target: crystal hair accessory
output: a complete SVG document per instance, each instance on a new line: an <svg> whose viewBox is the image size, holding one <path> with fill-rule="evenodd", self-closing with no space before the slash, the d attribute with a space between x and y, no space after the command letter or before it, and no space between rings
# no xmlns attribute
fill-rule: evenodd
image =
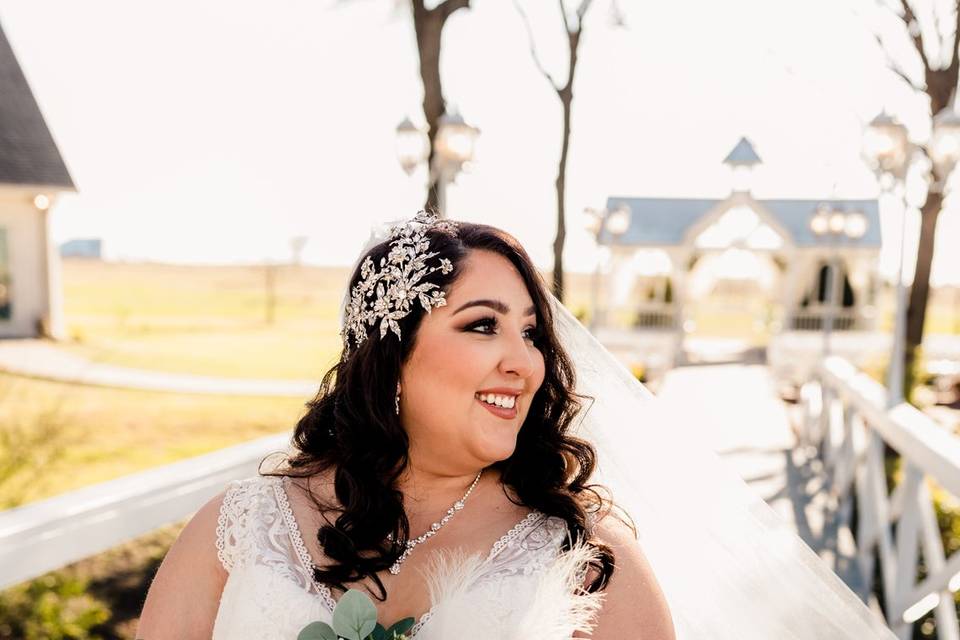
<svg viewBox="0 0 960 640"><path fill-rule="evenodd" d="M438 219L435 214L421 211L412 219L391 229L391 248L387 257L379 259L379 266L368 255L361 264L361 280L352 288L350 300L346 307L342 335L345 345L349 346L349 335L353 334L354 344L358 347L368 336L368 328L379 322L381 339L392 330L398 339L402 338L398 321L410 313L417 300L428 314L433 308L446 305L445 292L439 290L439 285L429 282L421 282L425 277L437 271L447 274L454 269L450 259L441 258L438 264L427 266L427 260L436 256L438 252L429 252L429 240L425 234L431 229L441 229L456 233L456 224L450 221Z"/></svg>

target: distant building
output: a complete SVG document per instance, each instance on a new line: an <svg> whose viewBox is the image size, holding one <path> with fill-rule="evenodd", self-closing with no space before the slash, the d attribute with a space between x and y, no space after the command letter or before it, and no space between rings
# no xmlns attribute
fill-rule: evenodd
<svg viewBox="0 0 960 640"><path fill-rule="evenodd" d="M733 188L726 198L675 198L610 196L596 232L598 244L607 247L609 278L596 278L594 327L660 334L676 362L684 357L686 336L697 331L696 315L727 323L723 330L733 336L764 332L778 339L786 335L797 337L815 351L821 343L811 339L828 328L851 336L877 330L878 259L882 240L877 199L765 199L754 197L750 190L751 171L762 162L749 141L742 138L723 162L731 169ZM711 289L696 290L696 284L710 283Z"/></svg>
<svg viewBox="0 0 960 640"><path fill-rule="evenodd" d="M0 25L0 337L34 337L42 334L61 338L64 334L62 311L59 258L52 244L49 231L49 210L61 192L76 190L72 180L7 39Z"/></svg>
<svg viewBox="0 0 960 640"><path fill-rule="evenodd" d="M102 257L102 240L98 238L87 238L83 239L72 239L60 245L59 252L61 257L69 257L99 259Z"/></svg>

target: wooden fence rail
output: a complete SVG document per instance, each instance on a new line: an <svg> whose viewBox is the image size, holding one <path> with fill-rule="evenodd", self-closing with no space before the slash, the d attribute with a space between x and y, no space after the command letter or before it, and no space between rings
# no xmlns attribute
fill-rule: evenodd
<svg viewBox="0 0 960 640"><path fill-rule="evenodd" d="M960 552L946 558L929 487L935 484L955 496L960 496L960 440L911 405L902 404L888 409L885 388L841 358L832 357L821 363L801 393L805 413L801 437L805 444L819 448L842 527L849 526L856 514L857 563L864 586L872 585L877 557L882 578L881 590L888 624L900 638L911 638L913 623L934 609L939 640L960 640L960 632L953 593L960 589ZM903 458L902 478L891 493L887 487L884 445L896 450ZM867 601L869 593L859 594Z"/></svg>
<svg viewBox="0 0 960 640"><path fill-rule="evenodd" d="M289 434L266 437L193 458L69 492L49 499L0 512L0 590L100 552L168 524L184 519L222 490L229 481L254 475L261 459L269 453L284 450L289 442Z"/></svg>

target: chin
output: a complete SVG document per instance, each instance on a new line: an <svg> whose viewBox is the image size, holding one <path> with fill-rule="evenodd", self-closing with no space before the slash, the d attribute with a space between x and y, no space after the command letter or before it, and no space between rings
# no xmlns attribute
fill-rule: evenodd
<svg viewBox="0 0 960 640"><path fill-rule="evenodd" d="M507 441L486 443L482 450L483 454L482 457L488 466L495 463L505 460L511 457L515 451L516 447L516 437L515 435Z"/></svg>

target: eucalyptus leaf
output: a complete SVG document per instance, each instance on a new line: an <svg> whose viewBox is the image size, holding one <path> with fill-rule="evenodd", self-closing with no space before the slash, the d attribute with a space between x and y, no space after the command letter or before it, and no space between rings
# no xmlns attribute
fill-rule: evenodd
<svg viewBox="0 0 960 640"><path fill-rule="evenodd" d="M297 640L338 640L336 632L328 624L318 621L309 624L301 630L297 637Z"/></svg>
<svg viewBox="0 0 960 640"><path fill-rule="evenodd" d="M414 626L415 622L414 618L408 617L394 623L386 632L386 639L391 640L395 637L403 636L405 634Z"/></svg>
<svg viewBox="0 0 960 640"><path fill-rule="evenodd" d="M377 619L376 609L369 597L361 591L354 589L349 589L339 600L333 613L333 628L338 635L350 640L364 640L376 629Z"/></svg>

